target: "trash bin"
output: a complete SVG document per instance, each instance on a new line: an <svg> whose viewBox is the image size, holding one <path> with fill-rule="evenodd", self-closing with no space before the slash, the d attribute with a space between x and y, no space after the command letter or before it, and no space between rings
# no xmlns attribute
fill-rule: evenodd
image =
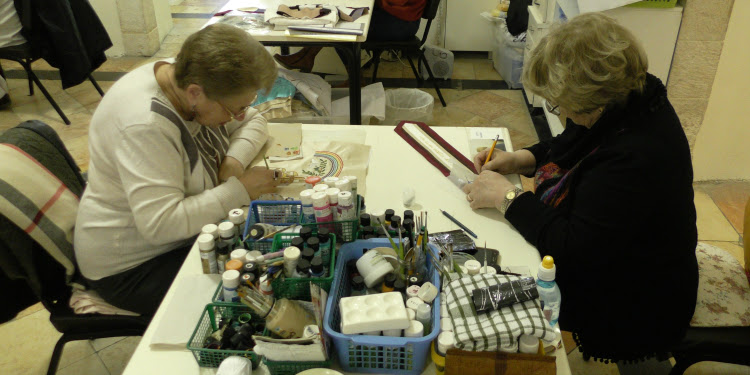
<svg viewBox="0 0 750 375"><path fill-rule="evenodd" d="M381 123L385 125L396 125L402 121L412 121L429 123L432 119L432 115L434 103L434 98L430 94L418 89L412 89L400 88L396 89L386 90L385 94L386 104L386 111L385 118Z"/></svg>

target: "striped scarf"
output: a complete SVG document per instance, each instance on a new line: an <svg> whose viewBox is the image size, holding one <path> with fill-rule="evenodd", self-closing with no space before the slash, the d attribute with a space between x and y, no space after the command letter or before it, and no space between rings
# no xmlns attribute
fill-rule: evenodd
<svg viewBox="0 0 750 375"><path fill-rule="evenodd" d="M570 169L566 169L559 167L555 162L550 162L537 169L535 176L535 191L542 192L540 200L547 205L553 207L558 207L561 202L569 195L572 179L580 165L587 157L595 153L599 147L597 147L580 160ZM548 187L539 187L546 182Z"/></svg>

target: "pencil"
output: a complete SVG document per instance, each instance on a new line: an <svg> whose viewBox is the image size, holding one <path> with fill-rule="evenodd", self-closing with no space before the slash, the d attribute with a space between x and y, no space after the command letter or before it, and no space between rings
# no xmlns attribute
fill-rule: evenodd
<svg viewBox="0 0 750 375"><path fill-rule="evenodd" d="M265 154L263 159L265 164L268 170L269 169L270 169L267 159L267 155L266 157ZM494 146L493 147L494 149Z"/></svg>
<svg viewBox="0 0 750 375"><path fill-rule="evenodd" d="M453 216L446 212L441 209L440 211L450 220L457 225L463 230L473 237L478 239L478 236L455 218Z"/></svg>
<svg viewBox="0 0 750 375"><path fill-rule="evenodd" d="M487 156L484 164L487 164L491 159L493 153L495 149L497 143L499 139L499 134L498 134L493 142L492 146Z"/></svg>

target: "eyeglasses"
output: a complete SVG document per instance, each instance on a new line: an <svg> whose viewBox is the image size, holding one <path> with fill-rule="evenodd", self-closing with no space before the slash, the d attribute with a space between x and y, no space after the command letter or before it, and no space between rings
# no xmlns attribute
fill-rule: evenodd
<svg viewBox="0 0 750 375"><path fill-rule="evenodd" d="M246 112L252 105L257 99L257 93L251 102L251 104L241 107L237 114L233 113L229 108L217 100L216 102L228 113L232 120L236 121L240 121Z"/></svg>
<svg viewBox="0 0 750 375"><path fill-rule="evenodd" d="M559 105L552 106L549 102L545 100L544 105L545 103L545 107L548 112L553 115L558 116L561 114L559 107Z"/></svg>

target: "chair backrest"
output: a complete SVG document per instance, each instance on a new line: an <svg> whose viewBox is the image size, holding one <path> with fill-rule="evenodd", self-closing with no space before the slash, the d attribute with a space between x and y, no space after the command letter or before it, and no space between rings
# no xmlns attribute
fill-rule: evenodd
<svg viewBox="0 0 750 375"><path fill-rule="evenodd" d="M424 45L427 39L430 29L431 24L437 13L440 4L440 0L426 0L425 8L424 8L421 19L427 19L427 23L423 34L419 45Z"/></svg>

